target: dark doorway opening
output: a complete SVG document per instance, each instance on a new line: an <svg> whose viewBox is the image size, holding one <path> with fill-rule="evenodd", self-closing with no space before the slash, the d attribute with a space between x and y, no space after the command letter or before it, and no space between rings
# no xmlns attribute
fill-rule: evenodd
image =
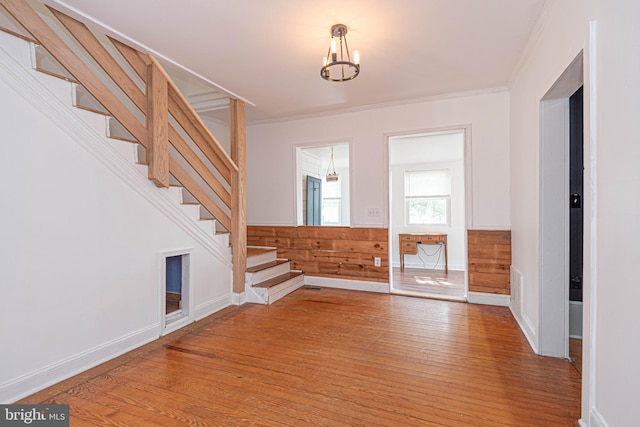
<svg viewBox="0 0 640 427"><path fill-rule="evenodd" d="M583 89L579 88L569 99L570 123L570 190L570 266L569 270L570 278L570 301L582 301L583 255L583 236L584 220L583 205L584 177L583 120Z"/></svg>
<svg viewBox="0 0 640 427"><path fill-rule="evenodd" d="M166 258L166 315L182 311L182 283L183 279L182 266L182 255L172 256Z"/></svg>
<svg viewBox="0 0 640 427"><path fill-rule="evenodd" d="M569 193L570 197L569 222L569 354L573 364L578 371L582 373L582 361L583 273L584 202L583 198L584 190L584 152L583 129L583 89L581 86L569 99Z"/></svg>

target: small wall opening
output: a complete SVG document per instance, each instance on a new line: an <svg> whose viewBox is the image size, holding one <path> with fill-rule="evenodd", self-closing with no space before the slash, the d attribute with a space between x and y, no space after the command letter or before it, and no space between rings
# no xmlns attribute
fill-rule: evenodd
<svg viewBox="0 0 640 427"><path fill-rule="evenodd" d="M162 334L168 333L189 323L192 317L191 296L192 285L190 271L190 252L184 251L174 251L162 253L160 259L161 285L160 312Z"/></svg>
<svg viewBox="0 0 640 427"><path fill-rule="evenodd" d="M182 310L182 290L183 286L182 267L182 260L183 256L171 256L166 258L165 269L166 274L165 278L166 288L165 314L168 315L183 311Z"/></svg>

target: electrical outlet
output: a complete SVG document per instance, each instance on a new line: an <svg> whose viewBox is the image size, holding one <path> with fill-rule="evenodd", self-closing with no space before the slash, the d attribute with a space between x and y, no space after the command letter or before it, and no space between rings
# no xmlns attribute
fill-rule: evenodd
<svg viewBox="0 0 640 427"><path fill-rule="evenodd" d="M379 217L379 209L377 208L367 208L367 217Z"/></svg>
<svg viewBox="0 0 640 427"><path fill-rule="evenodd" d="M381 258L379 257L374 257L374 266L377 267L381 267Z"/></svg>

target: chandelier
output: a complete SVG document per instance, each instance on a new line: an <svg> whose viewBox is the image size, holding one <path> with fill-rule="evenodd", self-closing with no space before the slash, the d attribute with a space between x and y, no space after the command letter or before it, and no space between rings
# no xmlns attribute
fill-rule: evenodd
<svg viewBox="0 0 640 427"><path fill-rule="evenodd" d="M329 81L342 82L354 79L360 74L360 57L358 49L353 51L353 61L351 58L347 44L346 35L348 30L346 25L342 24L336 24L331 27L331 43L326 57L323 58L322 67L320 73L322 78Z"/></svg>

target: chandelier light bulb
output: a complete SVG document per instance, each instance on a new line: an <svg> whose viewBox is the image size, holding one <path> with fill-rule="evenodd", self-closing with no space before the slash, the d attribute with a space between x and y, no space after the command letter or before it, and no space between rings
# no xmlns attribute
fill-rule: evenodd
<svg viewBox="0 0 640 427"><path fill-rule="evenodd" d="M348 31L347 25L342 24L335 24L330 28L331 39L329 48L327 52L327 56L323 58L323 64L319 73L323 79L334 82L345 82L356 78L360 72L360 55L359 51L355 50L350 54L346 36Z"/></svg>

